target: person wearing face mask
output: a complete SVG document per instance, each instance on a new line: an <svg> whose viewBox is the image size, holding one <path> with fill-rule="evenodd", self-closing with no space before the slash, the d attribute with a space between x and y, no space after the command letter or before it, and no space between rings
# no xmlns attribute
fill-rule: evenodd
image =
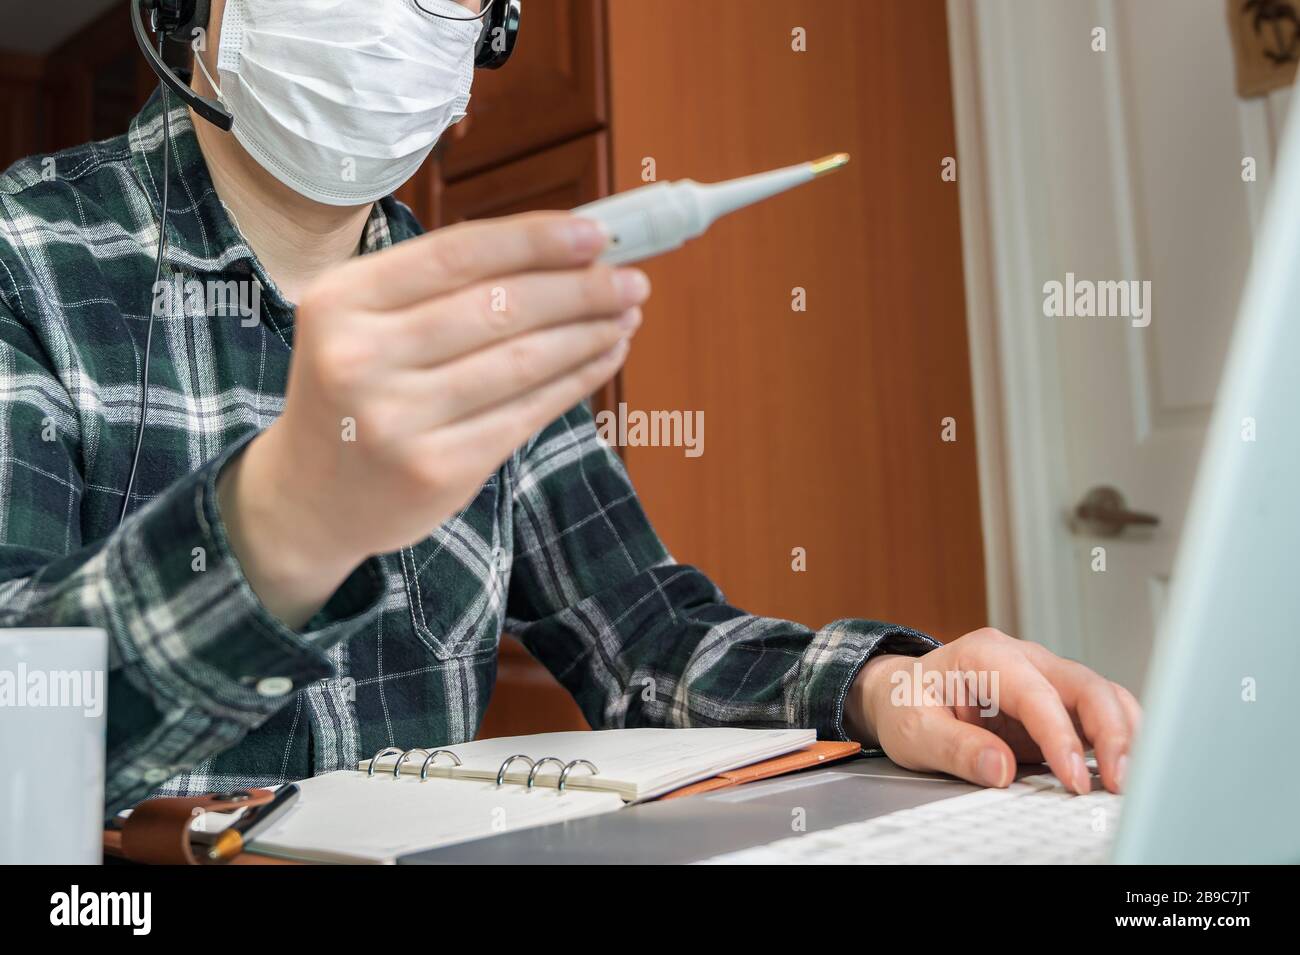
<svg viewBox="0 0 1300 955"><path fill-rule="evenodd" d="M122 138L15 165L0 180L0 627L100 626L110 634L107 812L154 792L191 793L273 784L350 766L383 747L439 746L473 738L492 690L499 637L508 628L564 683L594 726L792 725L882 748L900 764L1005 787L1018 760L1046 760L1067 785L1085 789L1084 745L1094 745L1106 786L1119 790L1139 712L1129 692L1038 646L980 629L945 646L906 626L849 618L816 629L735 609L700 570L675 563L651 528L618 458L599 441L584 400L622 365L651 289L644 273L595 263L607 239L596 225L560 212L464 224L427 234L391 193L415 173L445 130L464 115L471 91L479 0L213 0L207 49L198 54L193 86L235 117L229 133L193 115L173 94L155 94ZM915 661L928 673L998 671L998 715L890 692ZM165 189L171 189L160 280L151 287Z"/></svg>

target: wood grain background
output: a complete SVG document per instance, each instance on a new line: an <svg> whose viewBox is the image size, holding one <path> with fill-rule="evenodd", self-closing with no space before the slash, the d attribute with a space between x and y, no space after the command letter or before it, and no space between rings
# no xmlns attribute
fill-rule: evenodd
<svg viewBox="0 0 1300 955"><path fill-rule="evenodd" d="M691 0L609 4L609 70L615 192L640 185L643 158L654 157L659 179L719 180L846 150L854 157L847 170L720 223L703 240L647 266L656 290L622 380L623 397L633 409L703 409L706 453L688 460L679 449L628 448L625 459L652 517L677 559L706 568L735 604L814 625L845 615L890 619L949 638L985 623L985 593L956 183L940 180L941 160L956 153L943 0L719 3L704 7ZM791 312L791 288L807 289L807 313ZM807 549L807 572L791 572L791 549ZM940 441L944 417L956 419L957 442ZM792 52L792 29L806 30L807 52Z"/></svg>

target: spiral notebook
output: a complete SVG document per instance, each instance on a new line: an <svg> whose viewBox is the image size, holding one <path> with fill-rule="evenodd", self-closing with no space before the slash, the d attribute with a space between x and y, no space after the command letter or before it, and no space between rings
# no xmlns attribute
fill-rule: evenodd
<svg viewBox="0 0 1300 955"><path fill-rule="evenodd" d="M638 729L556 733L475 741L441 748L381 751L351 771L332 772L300 782L301 795L296 806L250 846L255 853L303 861L386 864L408 854L516 830L615 811L630 803L647 800L729 771L799 750L815 742L814 730L752 730L728 728Z"/></svg>

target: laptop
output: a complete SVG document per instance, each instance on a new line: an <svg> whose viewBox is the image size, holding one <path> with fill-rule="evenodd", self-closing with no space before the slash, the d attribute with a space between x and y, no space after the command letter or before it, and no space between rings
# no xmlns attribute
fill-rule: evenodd
<svg viewBox="0 0 1300 955"><path fill-rule="evenodd" d="M1232 343L1207 437L1144 693L1145 725L1138 741L1113 860L1119 862L1300 862L1300 743L1300 420L1300 208L1300 102L1298 98L1287 124L1272 192L1252 259Z"/></svg>

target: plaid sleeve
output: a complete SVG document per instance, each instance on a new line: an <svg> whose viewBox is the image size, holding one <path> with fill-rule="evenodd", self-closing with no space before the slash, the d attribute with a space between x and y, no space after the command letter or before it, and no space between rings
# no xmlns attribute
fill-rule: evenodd
<svg viewBox="0 0 1300 955"><path fill-rule="evenodd" d="M109 814L132 803L167 778L232 745L288 701L306 683L332 675L324 651L375 620L383 590L381 572L373 562L360 566L303 633L287 628L261 605L231 552L216 505L215 483L223 465L246 445L247 438L169 488L103 540L83 541L79 516L82 496L78 419L70 394L47 366L42 348L12 309L0 303L0 627L101 627L109 636L106 803Z"/></svg>
<svg viewBox="0 0 1300 955"><path fill-rule="evenodd" d="M873 654L882 651L918 655L940 646L936 640L908 628L870 620L839 620L816 631L789 621L754 616L732 606L701 571L674 562L651 527L619 458L598 439L590 412L584 404L543 431L516 461L514 514L516 551L509 594L507 626L574 696L594 727L723 725L816 728L819 738L844 740L843 704L854 677Z"/></svg>

